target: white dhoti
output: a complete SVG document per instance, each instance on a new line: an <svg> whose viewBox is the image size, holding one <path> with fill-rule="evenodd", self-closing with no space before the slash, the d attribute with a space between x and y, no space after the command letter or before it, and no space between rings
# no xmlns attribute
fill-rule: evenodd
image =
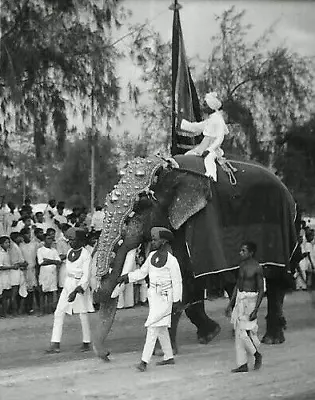
<svg viewBox="0 0 315 400"><path fill-rule="evenodd" d="M254 292L238 292L237 294L236 303L231 316L231 322L234 326L235 332L235 337L236 359L238 367L247 363L247 352L253 356L258 350L260 343L257 335L258 329L257 319L250 321L249 318L250 314L254 311L256 304L258 293Z"/></svg>

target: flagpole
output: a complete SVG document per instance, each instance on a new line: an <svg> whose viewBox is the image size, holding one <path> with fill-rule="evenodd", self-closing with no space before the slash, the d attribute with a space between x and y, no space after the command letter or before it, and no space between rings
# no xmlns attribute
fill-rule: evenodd
<svg viewBox="0 0 315 400"><path fill-rule="evenodd" d="M174 61L175 63L174 57L175 59L174 50L174 37L177 36L175 33L176 22L179 18L179 11L182 7L178 2L178 0L174 0L174 1L169 7L170 10L173 11L173 21L172 44L172 113L171 117L172 129L171 152L171 155L175 155L177 147L176 144L176 101L175 97L174 76Z"/></svg>
<svg viewBox="0 0 315 400"><path fill-rule="evenodd" d="M182 7L178 2L178 0L174 0L174 1L169 7L169 9L173 11L181 9Z"/></svg>

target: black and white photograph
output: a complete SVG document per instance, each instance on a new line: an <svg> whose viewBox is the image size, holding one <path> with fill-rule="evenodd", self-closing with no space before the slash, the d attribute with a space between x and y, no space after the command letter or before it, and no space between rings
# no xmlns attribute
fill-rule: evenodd
<svg viewBox="0 0 315 400"><path fill-rule="evenodd" d="M146 400L315 400L315 0L0 0L0 400Z"/></svg>

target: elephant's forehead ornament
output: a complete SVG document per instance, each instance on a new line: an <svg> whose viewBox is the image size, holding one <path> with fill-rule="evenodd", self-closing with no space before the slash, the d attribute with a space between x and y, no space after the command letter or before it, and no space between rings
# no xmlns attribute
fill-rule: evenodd
<svg viewBox="0 0 315 400"><path fill-rule="evenodd" d="M147 158L137 158L129 162L126 166L120 173L121 178L119 182L114 188L111 193L107 195L104 208L105 214L103 229L100 238L97 253L97 278L100 279L109 272L109 268L115 246L122 237L122 230L126 219L132 211L135 202L139 194L149 188L157 171L163 164L162 159L154 156Z"/></svg>

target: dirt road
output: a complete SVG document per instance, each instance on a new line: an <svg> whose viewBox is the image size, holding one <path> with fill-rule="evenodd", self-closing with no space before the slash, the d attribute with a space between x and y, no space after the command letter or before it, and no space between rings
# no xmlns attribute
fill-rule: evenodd
<svg viewBox="0 0 315 400"><path fill-rule="evenodd" d="M315 311L311 306L307 293L295 293L286 297L285 309L288 325L285 344L278 346L262 346L264 357L264 364L261 371L251 371L247 374L235 375L229 373L235 362L234 345L231 335L231 325L222 315L227 300L221 299L207 303L207 310L222 326L222 333L208 347L196 344L195 329L185 317L181 321L179 331L180 354L176 357L176 366L156 367L154 357L148 371L142 374L135 371L134 364L138 362L141 353L145 332L143 325L148 310L144 307L118 311L114 327L108 341L112 354L112 363L104 363L94 357L93 353L83 354L77 351L80 344L80 326L77 318L68 318L65 324L61 355L47 355L43 353L49 342L51 330L52 316L19 318L0 321L0 400L23 399L27 400L52 399L64 400L121 399L172 399L261 400L266 399L315 400ZM260 315L260 333L264 331L265 300ZM96 323L97 315L91 315L92 326Z"/></svg>

